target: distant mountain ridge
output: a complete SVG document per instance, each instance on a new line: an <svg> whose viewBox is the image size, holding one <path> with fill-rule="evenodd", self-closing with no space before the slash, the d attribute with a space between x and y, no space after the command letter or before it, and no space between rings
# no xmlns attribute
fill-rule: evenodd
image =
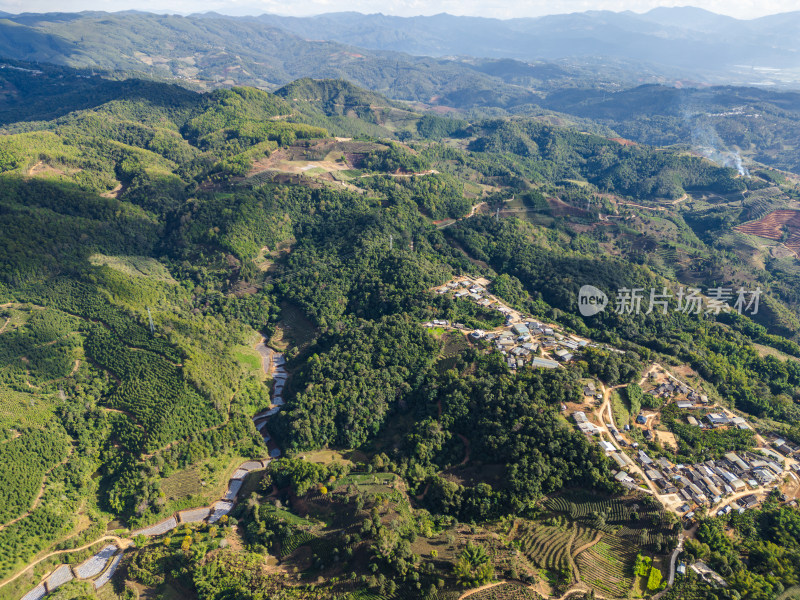
<svg viewBox="0 0 800 600"><path fill-rule="evenodd" d="M495 105L516 104L530 98L531 92L457 62L392 52L368 50L331 41L308 41L295 34L253 19L237 19L215 15L185 17L128 12L116 13L88 12L75 13L23 14L0 20L0 57L33 62L46 62L78 68L142 73L170 79L177 78L201 88L235 85L247 85L272 90L302 77L345 79L393 98L427 102L434 96L442 97L454 93L474 95L477 102Z"/></svg>
<svg viewBox="0 0 800 600"><path fill-rule="evenodd" d="M654 9L647 13L596 11L529 18L500 19L442 14L426 17L400 17L377 14L365 15L351 12L333 13L304 18L269 15L248 18L312 39L342 41L366 48L433 56L471 56L525 60L555 60L571 58L599 57L651 64L668 73L675 71L703 76L714 82L755 82L776 74L760 70L764 68L788 71L777 76L778 83L789 77L800 83L800 11L745 21L691 7ZM747 67L757 70L748 74Z"/></svg>
<svg viewBox="0 0 800 600"><path fill-rule="evenodd" d="M343 78L393 98L465 106L508 106L534 101L536 95L567 85L610 87L682 81L731 85L771 85L800 88L800 11L745 21L692 8L656 9L647 13L599 11L505 20L444 14L410 18L348 12L301 18L275 16L233 17L211 13L183 16L137 12L29 13L0 17L0 56L21 60L48 62L76 67L131 71L184 79L201 86L244 84L272 90L301 77Z"/></svg>

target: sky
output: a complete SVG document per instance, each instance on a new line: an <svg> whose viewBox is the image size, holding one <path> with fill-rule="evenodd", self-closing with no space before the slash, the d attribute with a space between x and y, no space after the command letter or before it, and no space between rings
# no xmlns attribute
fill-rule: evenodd
<svg viewBox="0 0 800 600"><path fill-rule="evenodd" d="M445 12L458 15L489 16L504 18L600 10L645 12L658 6L681 6L689 3L685 0L549 0L502 0L498 1L476 0L237 0L70 0L66 3L62 0L0 0L0 10L13 13L34 12L97 10L112 11L134 9L152 12L186 14L197 12L213 11L233 15L254 15L266 13L301 16L341 11L390 14L404 16L429 15ZM799 9L797 0L692 0L692 5L722 14L745 19Z"/></svg>

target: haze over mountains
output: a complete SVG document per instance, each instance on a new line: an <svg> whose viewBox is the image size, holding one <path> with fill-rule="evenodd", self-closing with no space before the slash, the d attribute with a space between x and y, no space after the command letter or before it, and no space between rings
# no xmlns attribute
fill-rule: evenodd
<svg viewBox="0 0 800 600"><path fill-rule="evenodd" d="M6 15L0 22L0 55L23 60L37 60L79 67L135 70L190 79L253 85L273 89L299 77L342 77L397 98L425 101L460 89L501 91L501 95L525 95L519 90L503 89L493 77L528 88L546 89L552 81L591 75L596 85L688 80L702 83L795 86L800 82L800 11L745 21L689 7L656 9L644 14L601 11L504 20L446 15L411 18L348 12L301 18L266 15L255 17L232 17L209 13L184 17L136 12L94 12ZM486 59L512 59L523 63L487 63Z"/></svg>
<svg viewBox="0 0 800 600"><path fill-rule="evenodd" d="M457 600L473 589L471 600L800 600L800 534L800 100L790 16L748 23L682 8L636 14L589 13L507 21L439 16L414 20L348 13L305 19L103 12L7 15L0 24L0 600ZM772 86L736 85L743 73ZM693 574L702 565L714 570L713 583Z"/></svg>
<svg viewBox="0 0 800 600"><path fill-rule="evenodd" d="M506 20L446 15L408 18L349 12L298 18L274 16L234 17L211 13L183 16L128 11L7 15L0 22L0 56L107 72L126 72L181 82L200 91L240 84L273 91L301 77L343 79L393 99L421 103L442 110L476 110L493 115L547 116L594 132L599 125L638 142L710 147L709 154L738 157L739 152L766 164L791 170L800 168L791 140L797 135L800 97L791 91L800 85L800 11L745 21L694 8L659 8L644 14L601 11ZM25 94L9 97L8 110L16 111Z"/></svg>
<svg viewBox="0 0 800 600"><path fill-rule="evenodd" d="M659 8L646 13L600 11L505 20L473 17L460 17L444 14L428 17L405 18L378 14L335 13L306 18L282 17L264 14L259 20L272 26L280 27L308 38L345 42L370 49L391 50L431 56L463 55L524 60L583 59L597 57L650 65L663 74L682 72L715 80L726 78L733 82L788 81L798 75L800 42L797 33L800 22L800 12L777 15L751 20L740 20L695 8Z"/></svg>

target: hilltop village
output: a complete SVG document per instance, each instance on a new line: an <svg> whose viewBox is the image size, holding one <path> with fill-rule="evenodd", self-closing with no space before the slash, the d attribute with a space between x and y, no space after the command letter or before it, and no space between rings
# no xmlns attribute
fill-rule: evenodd
<svg viewBox="0 0 800 600"><path fill-rule="evenodd" d="M637 385L650 397L656 399L660 409L643 409L624 423L615 423L611 396L627 386L607 388L598 380L584 379L582 393L584 403L560 407L580 431L594 439L615 467L614 476L619 483L632 490L645 492L658 498L665 507L683 518L688 527L700 511L718 515L758 507L772 490L777 490L787 479L800 483L800 446L773 435L767 439L755 431L746 418L709 399L708 395L680 380L660 365L652 365ZM461 324L438 319L423 323L423 327L458 330L473 343L502 355L512 373L527 367L551 369L561 368L578 359L584 348L598 348L619 353L623 351L569 333L555 324L545 323L510 307L490 291L491 281L485 278L461 276L434 289L434 293L473 302L482 307L502 313L505 323L494 330L471 329ZM719 457L688 464L676 463L668 457L677 451L675 435L666 425L662 415L676 412L678 421L702 432L744 430L754 432L755 446L749 450L725 452ZM648 446L664 448L658 457ZM785 500L795 502L784 495Z"/></svg>
<svg viewBox="0 0 800 600"><path fill-rule="evenodd" d="M505 357L509 369L515 370L528 366L551 369L559 367L560 364L572 361L579 350L586 347L602 347L583 338L565 333L556 325L544 323L509 306L496 296L488 291L490 281L484 278L462 276L434 289L435 293L475 302L478 306L499 312L505 319L504 325L496 330L469 329L460 323L453 323L439 319L424 323L427 328L449 328L460 330L474 342L481 340L500 353Z"/></svg>

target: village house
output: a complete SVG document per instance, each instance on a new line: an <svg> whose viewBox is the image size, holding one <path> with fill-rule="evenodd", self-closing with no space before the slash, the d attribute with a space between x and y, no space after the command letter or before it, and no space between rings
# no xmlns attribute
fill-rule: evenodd
<svg viewBox="0 0 800 600"><path fill-rule="evenodd" d="M568 350L564 349L559 349L554 352L555 357L562 362L567 362L573 359L573 355Z"/></svg>
<svg viewBox="0 0 800 600"><path fill-rule="evenodd" d="M758 505L758 498L753 494L748 495L738 500L739 505L746 509L751 509Z"/></svg>
<svg viewBox="0 0 800 600"><path fill-rule="evenodd" d="M554 361L542 358L536 357L532 359L531 365L534 367L546 368L553 369L558 367L558 363Z"/></svg>
<svg viewBox="0 0 800 600"><path fill-rule="evenodd" d="M654 462L643 450L639 450L638 453L638 458L640 462L644 465L650 465Z"/></svg>
<svg viewBox="0 0 800 600"><path fill-rule="evenodd" d="M706 416L706 420L710 423L712 427L716 427L725 426L730 424L730 419L725 415L721 413L710 413Z"/></svg>
<svg viewBox="0 0 800 600"><path fill-rule="evenodd" d="M617 464L622 470L628 467L626 462L620 453L615 452L611 452L609 455Z"/></svg>
<svg viewBox="0 0 800 600"><path fill-rule="evenodd" d="M615 474L615 479L621 483L625 484L634 485L635 481L624 471L620 471Z"/></svg>
<svg viewBox="0 0 800 600"><path fill-rule="evenodd" d="M603 440L602 440L598 442L598 443L602 449L606 452L615 452L616 448L610 442Z"/></svg>
<svg viewBox="0 0 800 600"><path fill-rule="evenodd" d="M518 336L524 335L530 333L527 327L523 324L516 324L511 327L513 333Z"/></svg>

